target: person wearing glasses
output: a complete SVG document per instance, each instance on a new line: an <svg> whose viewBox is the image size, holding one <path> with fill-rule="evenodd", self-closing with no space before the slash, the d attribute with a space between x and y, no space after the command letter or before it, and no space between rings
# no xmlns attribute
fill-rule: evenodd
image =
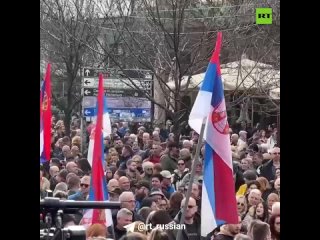
<svg viewBox="0 0 320 240"><path fill-rule="evenodd" d="M87 200L87 198L89 193L90 181L90 176L85 176L81 178L80 183L80 188L77 193L74 194L69 196L68 199L68 200L72 200L81 201Z"/></svg>
<svg viewBox="0 0 320 240"><path fill-rule="evenodd" d="M184 228L183 230L182 228L182 239L187 240L200 240L201 238L201 218L199 213L198 212L198 207L196 203L196 200L192 197L190 197L189 200L185 215ZM179 224L184 206L185 206L186 198L184 198L181 202L181 209L179 213L176 216L171 224ZM169 239L171 240L175 240L177 236L178 231L178 225L177 228L168 230Z"/></svg>
<svg viewBox="0 0 320 240"><path fill-rule="evenodd" d="M178 162L178 168L174 170L173 178L172 183L176 191L178 191L180 186L181 186L182 180L187 173L189 173L189 169L187 167L186 169L185 161L183 159L179 159Z"/></svg>
<svg viewBox="0 0 320 240"><path fill-rule="evenodd" d="M276 169L280 168L280 148L278 147L274 147L270 152L271 156L271 160L264 164L261 168L261 176L266 178L269 182L270 181L275 179L276 172Z"/></svg>
<svg viewBox="0 0 320 240"><path fill-rule="evenodd" d="M119 197L120 204L120 208L122 209L125 208L131 211L133 218L132 216L133 221L144 221L144 219L135 211L136 205L136 201L135 196L132 192L128 191L125 191L121 193ZM113 215L114 221L116 220L115 217L114 213Z"/></svg>

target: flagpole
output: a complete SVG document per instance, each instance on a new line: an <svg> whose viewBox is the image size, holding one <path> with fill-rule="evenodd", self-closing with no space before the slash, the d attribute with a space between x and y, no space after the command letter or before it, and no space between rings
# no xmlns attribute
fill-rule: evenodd
<svg viewBox="0 0 320 240"><path fill-rule="evenodd" d="M80 125L81 130L81 134L80 136L81 138L80 151L82 155L84 151L84 141L85 136L83 132L84 132L84 122L83 107L83 103L82 105L83 100L84 99L82 99L80 103L80 113L81 127ZM80 69L81 87L81 97L83 98L84 94L84 87L83 89L84 83L84 76L83 71L82 64L81 62Z"/></svg>
<svg viewBox="0 0 320 240"><path fill-rule="evenodd" d="M203 119L197 146L195 156L191 169L190 178L187 193L185 199L186 197L186 200L184 204L182 213L180 221L180 225L181 227L183 223L184 224L185 219L185 215L188 205L189 199L191 195L192 186L194 178L196 166L197 162L198 164L199 159L203 136L206 123L207 117L203 118ZM177 236L177 240L184 240L182 236L182 227L181 230L178 231Z"/></svg>

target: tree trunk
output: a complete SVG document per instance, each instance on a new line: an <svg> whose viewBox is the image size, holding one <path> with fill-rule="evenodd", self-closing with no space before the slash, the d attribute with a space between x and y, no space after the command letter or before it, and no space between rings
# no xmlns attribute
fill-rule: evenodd
<svg viewBox="0 0 320 240"><path fill-rule="evenodd" d="M163 105L164 107L165 103L164 93L163 93L161 88L160 85L161 84L159 80L155 77L154 82L154 97L155 101ZM157 124L161 123L165 123L166 114L164 109L160 108L159 106L155 104L154 109L154 122Z"/></svg>
<svg viewBox="0 0 320 240"><path fill-rule="evenodd" d="M70 111L69 109L65 111L65 115L64 122L65 126L66 136L70 136L70 131L71 133L70 129L71 125L71 116L72 110Z"/></svg>

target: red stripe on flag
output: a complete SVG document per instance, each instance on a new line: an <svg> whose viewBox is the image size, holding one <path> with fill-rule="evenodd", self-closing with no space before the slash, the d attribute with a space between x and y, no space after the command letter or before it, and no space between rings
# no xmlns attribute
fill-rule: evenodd
<svg viewBox="0 0 320 240"><path fill-rule="evenodd" d="M51 67L50 62L47 66L45 78L45 89L43 94L42 107L42 111L44 135L44 156L46 160L50 160L51 148L51 120L52 116L51 103L52 94L51 96Z"/></svg>
<svg viewBox="0 0 320 240"><path fill-rule="evenodd" d="M214 153L213 155L214 159L214 188L216 199L215 198L216 219L225 221L231 224L237 224L238 222L237 206L235 194L235 188L232 169L228 166L226 164L218 155Z"/></svg>
<svg viewBox="0 0 320 240"><path fill-rule="evenodd" d="M221 47L222 41L222 32L218 32L217 37L214 53L213 53L211 58L210 61L211 63L216 64L217 64L217 70L218 76L221 76L220 61L220 57L219 59Z"/></svg>
<svg viewBox="0 0 320 240"><path fill-rule="evenodd" d="M94 195L95 201L104 201L103 186L104 173L103 171L102 160L103 156L102 155L103 151L102 146L102 138L103 106L103 97L104 92L103 87L103 78L101 74L99 75L98 96L98 108L96 125L95 130L95 137L94 135L95 140L93 152L92 169L92 187L94 190ZM93 212L92 220L92 224L97 223L101 223L101 219L100 212L95 209Z"/></svg>

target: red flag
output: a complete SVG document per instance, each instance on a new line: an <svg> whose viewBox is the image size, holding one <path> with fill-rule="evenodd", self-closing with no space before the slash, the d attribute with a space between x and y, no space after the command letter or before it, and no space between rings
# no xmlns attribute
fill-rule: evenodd
<svg viewBox="0 0 320 240"><path fill-rule="evenodd" d="M51 103L52 94L51 96L51 67L50 62L47 66L44 84L44 91L40 94L41 98L40 101L41 107L40 111L41 111L40 115L42 118L44 141L43 152L41 158L46 160L48 161L50 160L51 144L51 120L52 116Z"/></svg>
<svg viewBox="0 0 320 240"><path fill-rule="evenodd" d="M103 81L103 77L101 73L99 76L98 95L97 99L98 103L98 108L94 139L95 141L93 152L92 173L92 177L91 188L94 192L94 201L104 201L104 191L103 180L105 179L104 174L102 162L104 157L103 154L103 137L102 133L103 127L103 114L104 102L103 100L104 96ZM92 224L97 223L105 223L105 216L100 214L105 211L100 211L97 209L93 209Z"/></svg>

